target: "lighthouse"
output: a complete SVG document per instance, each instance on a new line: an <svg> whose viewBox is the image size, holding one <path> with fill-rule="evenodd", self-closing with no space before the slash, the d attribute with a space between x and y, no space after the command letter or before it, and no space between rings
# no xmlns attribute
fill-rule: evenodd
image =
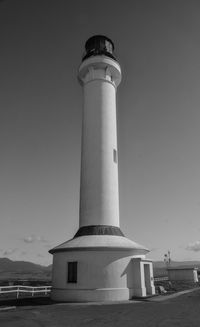
<svg viewBox="0 0 200 327"><path fill-rule="evenodd" d="M96 35L87 40L85 47L85 52L78 70L78 79L83 90L82 134L81 153L80 202L79 219L79 228L72 239L48 251L53 255L52 299L58 301L75 301L79 302L96 301L108 301L127 300L135 296L144 296L156 294L153 279L153 273L152 262L144 257L149 251L143 246L126 238L120 228L119 209L118 160L116 106L116 93L121 80L121 69L114 53L114 44L109 38L101 35Z"/></svg>

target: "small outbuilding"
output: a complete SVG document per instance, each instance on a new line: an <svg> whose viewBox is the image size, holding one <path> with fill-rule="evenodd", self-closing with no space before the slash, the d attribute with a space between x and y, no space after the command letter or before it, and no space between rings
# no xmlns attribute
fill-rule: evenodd
<svg viewBox="0 0 200 327"><path fill-rule="evenodd" d="M185 281L198 282L198 268L190 267L172 267L167 269L168 271L168 277L170 281Z"/></svg>

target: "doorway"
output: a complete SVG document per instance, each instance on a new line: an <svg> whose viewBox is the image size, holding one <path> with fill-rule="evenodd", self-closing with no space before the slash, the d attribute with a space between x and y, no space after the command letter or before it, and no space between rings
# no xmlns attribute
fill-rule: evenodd
<svg viewBox="0 0 200 327"><path fill-rule="evenodd" d="M145 262L144 267L144 277L146 290L146 294L147 296L152 294L151 279L150 268L150 264L146 264Z"/></svg>

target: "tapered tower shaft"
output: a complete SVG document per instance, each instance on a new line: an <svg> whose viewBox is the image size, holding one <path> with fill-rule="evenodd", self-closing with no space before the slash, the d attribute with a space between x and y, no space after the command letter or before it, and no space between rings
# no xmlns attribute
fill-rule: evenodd
<svg viewBox="0 0 200 327"><path fill-rule="evenodd" d="M79 76L83 89L84 105L83 103L82 137L81 172L80 195L80 227L95 225L107 225L119 227L119 207L118 184L118 161L117 138L116 107L116 91L121 79L121 69L114 57L110 57L105 53L98 53L98 44L94 44L95 55L88 53L79 68Z"/></svg>

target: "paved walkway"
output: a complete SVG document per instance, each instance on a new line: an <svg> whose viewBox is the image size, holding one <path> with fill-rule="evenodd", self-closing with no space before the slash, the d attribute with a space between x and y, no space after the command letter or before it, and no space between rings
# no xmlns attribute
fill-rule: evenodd
<svg viewBox="0 0 200 327"><path fill-rule="evenodd" d="M164 296L166 301L157 301L150 299L147 301L134 301L112 304L94 304L90 305L86 304L52 304L29 306L23 306L0 312L0 326L3 327L83 327L122 327L179 327L200 327L200 288L192 292L188 292L175 297L170 297Z"/></svg>
<svg viewBox="0 0 200 327"><path fill-rule="evenodd" d="M200 291L200 289L198 288L194 288L192 289L186 290L171 294L168 294L156 296L148 299L148 301L155 302L157 302L169 300L180 296L186 294L191 293L196 291Z"/></svg>

